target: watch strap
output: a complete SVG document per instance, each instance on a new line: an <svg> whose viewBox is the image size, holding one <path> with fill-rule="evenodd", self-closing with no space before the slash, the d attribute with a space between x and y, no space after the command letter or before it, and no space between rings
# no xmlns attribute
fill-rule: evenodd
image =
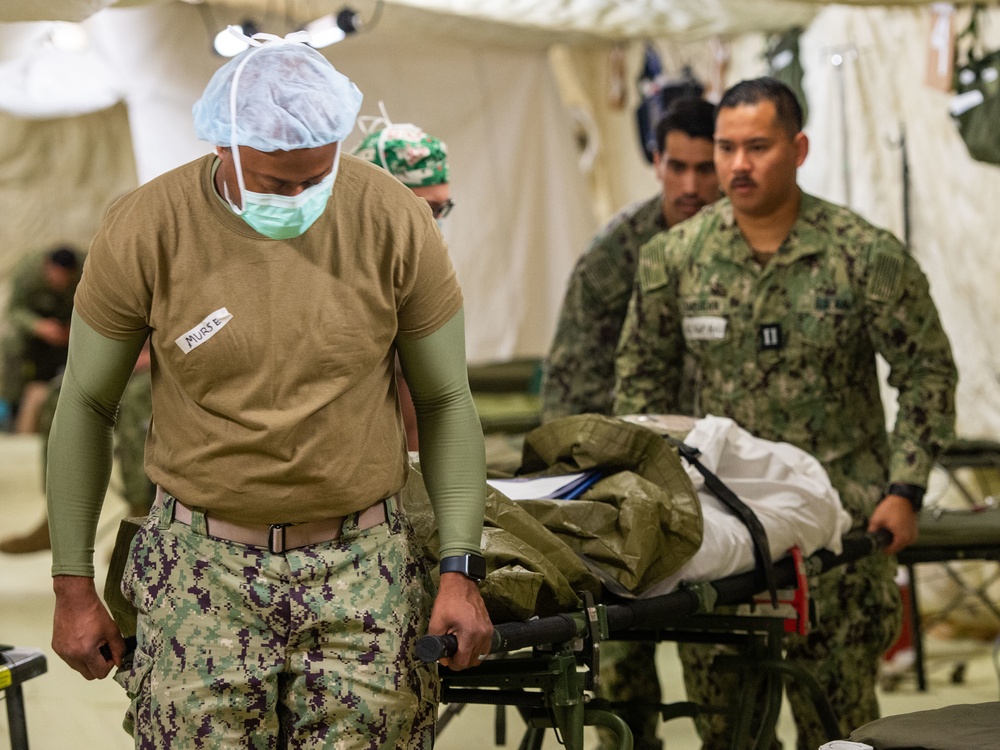
<svg viewBox="0 0 1000 750"><path fill-rule="evenodd" d="M905 483L890 483L886 491L886 495L896 495L904 498L909 501L915 512L919 512L922 508L926 489L922 486Z"/></svg>
<svg viewBox="0 0 1000 750"><path fill-rule="evenodd" d="M452 555L442 558L439 565L440 573L458 572L477 582L482 581L486 576L486 560L482 555L471 553L467 553L459 555Z"/></svg>

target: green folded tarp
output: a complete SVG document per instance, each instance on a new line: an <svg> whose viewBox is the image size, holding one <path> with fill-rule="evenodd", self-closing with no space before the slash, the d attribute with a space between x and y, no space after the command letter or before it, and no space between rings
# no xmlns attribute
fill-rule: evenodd
<svg viewBox="0 0 1000 750"><path fill-rule="evenodd" d="M489 574L480 587L494 622L520 620L575 609L581 605L580 592L590 591L599 601L606 591L622 596L635 595L680 568L700 546L703 528L699 501L675 451L658 435L641 426L598 415L579 415L554 421L531 432L525 440L520 476L541 476L602 469L607 475L576 500L524 500L515 502L489 487L483 543ZM435 524L418 466L403 494L403 504L426 556L436 563L437 538Z"/></svg>

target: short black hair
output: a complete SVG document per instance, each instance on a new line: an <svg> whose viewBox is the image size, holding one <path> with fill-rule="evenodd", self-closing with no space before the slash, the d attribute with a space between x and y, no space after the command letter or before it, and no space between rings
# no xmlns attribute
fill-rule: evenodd
<svg viewBox="0 0 1000 750"><path fill-rule="evenodd" d="M803 114L801 106L793 90L779 80L769 77L760 77L739 82L728 89L723 95L717 107L717 113L724 108L733 108L737 106L757 104L765 100L774 103L778 123L792 136L800 132L803 126Z"/></svg>
<svg viewBox="0 0 1000 750"><path fill-rule="evenodd" d="M62 268L73 270L79 269L79 259L74 249L68 246L61 246L50 251L47 257L51 263Z"/></svg>
<svg viewBox="0 0 1000 750"><path fill-rule="evenodd" d="M680 131L692 138L701 138L712 141L714 136L715 107L710 103L698 97L684 96L673 101L657 124L656 129L656 142L658 150L661 154L665 148L667 135L673 131Z"/></svg>

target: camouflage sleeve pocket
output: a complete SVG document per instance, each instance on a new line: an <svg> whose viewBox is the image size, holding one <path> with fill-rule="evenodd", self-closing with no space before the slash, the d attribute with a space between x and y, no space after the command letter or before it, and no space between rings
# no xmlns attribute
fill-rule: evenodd
<svg viewBox="0 0 1000 750"><path fill-rule="evenodd" d="M667 284L667 275L664 254L665 245L661 239L662 235L658 235L641 248L638 266L637 279L642 291L647 292L663 287Z"/></svg>
<svg viewBox="0 0 1000 750"><path fill-rule="evenodd" d="M587 284L601 300L608 304L612 303L621 298L629 296L631 292L633 279L623 272L623 265L602 257L594 263L586 267L585 274Z"/></svg>
<svg viewBox="0 0 1000 750"><path fill-rule="evenodd" d="M877 302L884 302L889 301L898 295L903 267L903 260L900 256L880 250L874 257L869 274L866 293L869 300Z"/></svg>

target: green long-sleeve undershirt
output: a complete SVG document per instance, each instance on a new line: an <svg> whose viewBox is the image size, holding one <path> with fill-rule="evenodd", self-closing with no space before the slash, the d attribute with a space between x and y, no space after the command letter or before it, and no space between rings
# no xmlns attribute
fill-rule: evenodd
<svg viewBox="0 0 1000 750"><path fill-rule="evenodd" d="M49 441L47 492L53 556L52 575L94 576L93 553L98 521L112 468L112 433L119 403L148 330L122 341L108 338L95 331L74 312L71 328L68 361ZM485 456L481 428L468 385L464 341L464 315L461 310L437 331L424 337L398 336L396 343L401 364L414 401L420 433L420 456L422 469L439 528L440 556L479 551L485 499Z"/></svg>

